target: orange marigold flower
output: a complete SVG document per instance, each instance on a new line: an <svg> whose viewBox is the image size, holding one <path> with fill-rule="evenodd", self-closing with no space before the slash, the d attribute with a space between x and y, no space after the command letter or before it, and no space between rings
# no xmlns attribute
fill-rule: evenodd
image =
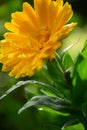
<svg viewBox="0 0 87 130"><path fill-rule="evenodd" d="M50 0L34 0L34 10L31 5L26 2L23 3L23 11L21 12L16 12L11 14L12 18L11 22L6 22L5 27L11 31L4 34L5 39L0 42L0 62L3 64L2 71L6 71L4 72L10 71L9 74L10 76L14 76L17 78L27 76L32 76L35 72L36 71L42 67L44 63L44 59L50 59L54 58L55 54L55 51L61 46L61 42L60 40L66 37L74 27L75 27L76 23L65 24L69 21L73 13L71 6L67 1L64 5L62 0L58 0L54 1Z"/></svg>

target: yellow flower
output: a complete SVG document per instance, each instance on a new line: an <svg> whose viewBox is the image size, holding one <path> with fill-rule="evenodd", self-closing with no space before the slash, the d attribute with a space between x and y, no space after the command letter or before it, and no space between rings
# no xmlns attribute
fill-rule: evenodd
<svg viewBox="0 0 87 130"><path fill-rule="evenodd" d="M61 46L61 42L60 40L66 37L74 27L75 27L76 23L66 24L72 16L73 12L71 6L67 1L63 6L63 0L58 0L54 1L50 0L34 0L34 10L31 6L31 5L26 2L24 2L23 7L23 11L21 12L16 12L11 14L12 18L11 22L6 22L5 26L10 32L5 33L4 37L6 38L0 42L0 62L3 64L2 71L6 71L4 72L10 71L9 74L10 76L14 76L17 78L27 76L31 76L38 70L42 67L44 63L44 59L50 59L54 58L55 54L55 51Z"/></svg>

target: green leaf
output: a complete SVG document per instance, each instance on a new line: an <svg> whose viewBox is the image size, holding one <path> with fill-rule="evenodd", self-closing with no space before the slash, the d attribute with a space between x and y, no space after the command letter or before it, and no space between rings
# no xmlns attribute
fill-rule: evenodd
<svg viewBox="0 0 87 130"><path fill-rule="evenodd" d="M73 118L75 119L71 119L64 124L62 128L62 130L65 130L65 128L71 125L74 125L80 122L79 121L77 118Z"/></svg>
<svg viewBox="0 0 87 130"><path fill-rule="evenodd" d="M84 130L84 128L81 123L78 124L66 127L64 130Z"/></svg>
<svg viewBox="0 0 87 130"><path fill-rule="evenodd" d="M82 51L80 55L79 53L79 55L76 62L72 73L71 76L73 83L72 81L73 85L72 96L73 105L79 109L81 108L83 103L86 102L87 102L87 46L86 45L87 43L85 43L85 46Z"/></svg>
<svg viewBox="0 0 87 130"><path fill-rule="evenodd" d="M84 44L84 46L82 50L83 53L84 51L87 52L85 50L87 47L87 39ZM87 55L87 54L86 54L86 55Z"/></svg>
<svg viewBox="0 0 87 130"><path fill-rule="evenodd" d="M65 113L67 113L71 112L71 106L69 101L59 98L47 96L36 96L34 97L30 100L20 109L18 113L20 114L21 112L30 107L35 106L43 106L51 108L51 109Z"/></svg>
<svg viewBox="0 0 87 130"><path fill-rule="evenodd" d="M54 88L55 86L56 88L59 92L58 95L59 93L59 97L64 97L68 99L70 98L69 85L67 82L66 77L65 79L65 74L62 69L61 65L61 61L59 61L58 57L54 59L53 60L48 62L47 66L48 72L53 81Z"/></svg>
<svg viewBox="0 0 87 130"><path fill-rule="evenodd" d="M49 74L56 84L61 83L61 84L66 81L65 80L64 74L61 69L59 63L55 60L57 59L53 59L53 60L48 62L47 66Z"/></svg>
<svg viewBox="0 0 87 130"><path fill-rule="evenodd" d="M71 67L73 67L74 63L72 58L68 52L66 52L63 56L62 60L62 64L64 71L65 71Z"/></svg>
<svg viewBox="0 0 87 130"><path fill-rule="evenodd" d="M37 84L42 86L46 88L56 95L58 95L58 90L52 86L48 84L41 82L33 80L28 80L26 81L20 81L18 82L5 92L0 98L0 100L7 96L7 95L16 89L22 86L29 84Z"/></svg>

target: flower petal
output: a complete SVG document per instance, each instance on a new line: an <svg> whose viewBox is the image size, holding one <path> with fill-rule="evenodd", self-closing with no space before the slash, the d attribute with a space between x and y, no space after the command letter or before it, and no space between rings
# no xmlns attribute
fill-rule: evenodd
<svg viewBox="0 0 87 130"><path fill-rule="evenodd" d="M54 25L54 21L55 21L58 9L58 5L56 1L52 1L49 5L49 9L48 12L49 10L48 15L48 26L50 30L51 30L51 29Z"/></svg>
<svg viewBox="0 0 87 130"><path fill-rule="evenodd" d="M26 47L24 46L30 47L31 45L29 40L27 36L21 34L17 34L9 32L4 34L5 39L13 42L12 46L16 47L14 48L23 46ZM19 40L18 41L18 39L19 39Z"/></svg>
<svg viewBox="0 0 87 130"><path fill-rule="evenodd" d="M63 0L56 0L59 7L60 5L60 7L63 6Z"/></svg>
<svg viewBox="0 0 87 130"><path fill-rule="evenodd" d="M57 30L61 28L63 26L65 26L63 25L67 23L68 20L69 22L69 20L73 14L73 12L71 8L71 4L70 6L68 2L66 2L64 6L60 9L57 15L57 19L56 24L57 22L56 27L57 25Z"/></svg>
<svg viewBox="0 0 87 130"><path fill-rule="evenodd" d="M36 27L38 24L38 20L36 14L36 13L32 7L31 5L26 2L24 2L23 5L23 11L25 15L26 15L29 20L31 20L31 21Z"/></svg>
<svg viewBox="0 0 87 130"><path fill-rule="evenodd" d="M51 1L52 0L34 0L34 4L35 10L39 20L41 26L42 25L47 25L48 23L48 7Z"/></svg>
<svg viewBox="0 0 87 130"><path fill-rule="evenodd" d="M51 36L50 39L51 41L53 38L55 42L59 41L67 36L68 36L68 35L77 24L78 23L70 23L72 24L68 24L64 26L59 30L55 33L53 33L55 34Z"/></svg>
<svg viewBox="0 0 87 130"><path fill-rule="evenodd" d="M18 25L13 23L7 22L5 23L5 27L9 30L13 32L19 32Z"/></svg>

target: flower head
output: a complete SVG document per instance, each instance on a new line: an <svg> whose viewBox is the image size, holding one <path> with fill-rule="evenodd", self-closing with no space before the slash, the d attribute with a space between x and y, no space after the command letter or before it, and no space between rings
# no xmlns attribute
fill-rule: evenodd
<svg viewBox="0 0 87 130"><path fill-rule="evenodd" d="M21 12L16 12L11 14L12 18L11 22L6 22L5 26L10 32L5 33L4 35L5 39L0 42L0 61L3 65L2 70L6 72L10 70L9 74L10 76L14 76L17 78L27 76L32 76L35 72L36 71L42 67L44 63L44 59L50 59L54 58L55 54L55 52L61 45L61 39L65 38L70 32L74 27L77 24L75 23L66 24L69 20L71 17L73 13L71 6L67 1L64 5L62 0L58 0L54 1L50 0L34 0L34 8L32 8L32 6L26 2L23 3L23 11Z"/></svg>

